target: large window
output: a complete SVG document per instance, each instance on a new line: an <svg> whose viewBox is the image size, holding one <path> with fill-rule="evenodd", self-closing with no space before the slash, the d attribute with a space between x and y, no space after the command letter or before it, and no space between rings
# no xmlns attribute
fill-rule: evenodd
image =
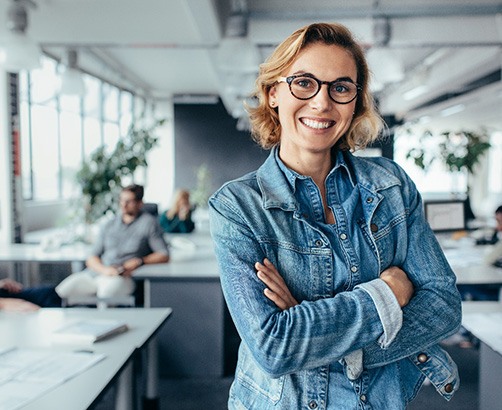
<svg viewBox="0 0 502 410"><path fill-rule="evenodd" d="M112 149L120 138L126 134L132 122L136 99L132 93L88 75L83 76L86 86L86 97L58 96L58 62L44 56L41 68L20 75L20 117L23 193L24 199L46 201L72 198L79 193L75 183L75 175L82 163L94 150L104 144Z"/></svg>
<svg viewBox="0 0 502 410"><path fill-rule="evenodd" d="M465 173L451 173L437 160L426 173L418 168L411 159L407 159L406 156L410 149L417 146L418 135L409 134L403 130L397 129L394 147L394 158L405 170L415 182L419 191L423 194L444 196L453 193L466 193L468 180ZM471 194L471 204L480 216L492 217L496 207L502 204L502 132L492 130L489 135L491 147L476 168L476 174L470 182ZM429 141L430 144L438 144L434 141ZM431 150L435 151L432 145Z"/></svg>

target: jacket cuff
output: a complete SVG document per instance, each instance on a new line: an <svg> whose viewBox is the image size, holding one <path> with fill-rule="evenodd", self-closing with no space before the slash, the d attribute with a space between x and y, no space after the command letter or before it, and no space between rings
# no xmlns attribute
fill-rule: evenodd
<svg viewBox="0 0 502 410"><path fill-rule="evenodd" d="M382 279L375 279L371 281L357 285L355 288L360 288L368 293L374 302L378 314L384 330L383 334L379 337L378 342L382 348L386 348L392 343L402 326L403 314L398 302L389 286Z"/></svg>

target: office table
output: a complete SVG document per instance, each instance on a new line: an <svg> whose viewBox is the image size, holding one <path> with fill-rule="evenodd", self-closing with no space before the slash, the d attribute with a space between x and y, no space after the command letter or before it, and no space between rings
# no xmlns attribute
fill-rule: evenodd
<svg viewBox="0 0 502 410"><path fill-rule="evenodd" d="M173 377L222 376L224 372L225 306L219 278L219 271L209 232L204 231L187 234L175 234L165 235L170 244L171 260L164 264L148 264L136 269L133 279L144 282L144 307L171 306L176 313L171 320L169 329L160 330L159 339L159 353L162 366L161 375L165 377Z"/></svg>
<svg viewBox="0 0 502 410"><path fill-rule="evenodd" d="M480 350L479 405L479 410L490 410L500 408L502 401L502 391L500 387L500 376L502 373L502 303L498 302L463 302L463 316L462 323L464 327L480 340Z"/></svg>
<svg viewBox="0 0 502 410"><path fill-rule="evenodd" d="M455 247L444 249L444 253L448 260L457 277L457 283L462 284L502 284L502 268L498 268L494 266L486 264L483 260L486 253L490 249L486 246L476 246L471 241L466 241Z"/></svg>
<svg viewBox="0 0 502 410"><path fill-rule="evenodd" d="M117 410L129 410L135 408L133 368L132 360L136 352L147 349L153 356L146 355L147 369L147 382L145 398L153 405L157 403L158 365L155 354L156 335L171 313L171 308L143 309L108 309L104 310L71 308L73 309L42 309L36 312L21 313L17 312L0 312L0 347L16 346L20 347L62 349L77 349L68 345L54 345L51 341L51 332L69 321L80 319L115 319L124 320L130 327L129 331L86 347L94 352L104 354L106 358L87 370L53 389L22 408L23 410L64 409L85 410L97 402L101 394L117 379L117 387L116 406Z"/></svg>
<svg viewBox="0 0 502 410"><path fill-rule="evenodd" d="M40 278L40 263L63 264L71 264L71 271L79 271L84 267L84 263L89 254L90 245L82 243L77 243L69 245L64 245L56 249L47 250L40 244L0 244L0 262L4 262L8 264L8 276L23 283L26 286L37 285Z"/></svg>
<svg viewBox="0 0 502 410"><path fill-rule="evenodd" d="M451 240L446 242L447 246L443 246L443 250L457 278L457 284L460 290L474 286L495 289L489 292L493 295L497 288L499 289L499 300L502 300L502 269L485 263L484 260L486 253L490 251L490 246L476 246L473 238L463 238L456 241ZM470 292L469 288L466 292Z"/></svg>

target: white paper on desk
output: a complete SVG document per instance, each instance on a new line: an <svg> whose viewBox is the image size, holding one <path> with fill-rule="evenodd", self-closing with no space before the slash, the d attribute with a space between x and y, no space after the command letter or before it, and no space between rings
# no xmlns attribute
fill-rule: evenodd
<svg viewBox="0 0 502 410"><path fill-rule="evenodd" d="M105 358L105 355L85 352L58 352L47 349L35 349L19 348L10 350L0 355L0 410L15 410L33 400L57 386L74 377Z"/></svg>

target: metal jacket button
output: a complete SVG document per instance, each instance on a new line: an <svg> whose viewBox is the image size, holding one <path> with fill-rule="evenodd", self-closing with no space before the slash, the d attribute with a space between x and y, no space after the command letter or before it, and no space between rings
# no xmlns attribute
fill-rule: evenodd
<svg viewBox="0 0 502 410"><path fill-rule="evenodd" d="M340 239L345 240L347 237L348 236L344 233L343 233L341 234L340 235Z"/></svg>
<svg viewBox="0 0 502 410"><path fill-rule="evenodd" d="M446 393L450 393L453 392L453 387L452 383L449 383L444 386L444 390Z"/></svg>
<svg viewBox="0 0 502 410"><path fill-rule="evenodd" d="M357 272L358 268L356 266L352 266L350 270L354 273Z"/></svg>
<svg viewBox="0 0 502 410"><path fill-rule="evenodd" d="M316 409L318 406L317 402L315 400L311 400L308 405L310 409Z"/></svg>
<svg viewBox="0 0 502 410"><path fill-rule="evenodd" d="M422 353L417 356L417 360L421 363L425 363L428 359L428 356L424 353Z"/></svg>
<svg viewBox="0 0 502 410"><path fill-rule="evenodd" d="M366 200L367 203L372 203L373 201L373 197L368 197Z"/></svg>
<svg viewBox="0 0 502 410"><path fill-rule="evenodd" d="M323 244L322 240L319 239L315 241L315 244L317 247L321 247Z"/></svg>
<svg viewBox="0 0 502 410"><path fill-rule="evenodd" d="M371 231L374 233L376 233L378 230L379 229L377 225L373 223L370 226Z"/></svg>

